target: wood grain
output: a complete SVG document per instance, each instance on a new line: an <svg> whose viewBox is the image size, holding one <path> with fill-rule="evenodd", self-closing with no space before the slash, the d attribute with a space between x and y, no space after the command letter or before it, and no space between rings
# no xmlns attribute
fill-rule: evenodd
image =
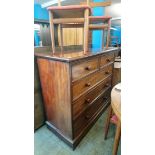
<svg viewBox="0 0 155 155"><path fill-rule="evenodd" d="M108 30L107 35L107 39L106 42L107 40L106 45L106 50L109 46L110 40L110 30L111 24L111 20L109 20L108 23L108 28L107 32Z"/></svg>
<svg viewBox="0 0 155 155"><path fill-rule="evenodd" d="M86 127L88 123L89 124L94 116L94 114L95 116L98 110L99 112L99 109L103 108L103 105L104 107L106 102L110 97L110 91L108 91L105 93L97 100L87 109L78 117L79 118L75 120L77 121L74 121L73 125L74 129L74 136L76 137L85 129L85 125Z"/></svg>
<svg viewBox="0 0 155 155"><path fill-rule="evenodd" d="M74 81L83 77L97 70L99 65L98 58L95 57L95 58L90 59L90 60L77 63L72 66L72 81Z"/></svg>
<svg viewBox="0 0 155 155"><path fill-rule="evenodd" d="M111 104L108 109L108 112L105 124L104 134L104 138L106 141L107 137L110 124L110 120L112 115L112 109Z"/></svg>
<svg viewBox="0 0 155 155"><path fill-rule="evenodd" d="M72 132L71 113L71 108L70 101L71 97L70 90L70 85L69 68L68 64L56 61L52 61L45 59L38 59L39 72L40 74L41 83L43 94L45 104L45 108L47 117L47 121L54 125L57 128L66 136L70 138L72 138Z"/></svg>
<svg viewBox="0 0 155 155"><path fill-rule="evenodd" d="M64 46L77 45L83 45L83 28L77 28L75 27L79 24L73 24L76 26L70 26L72 27L68 28L70 24L66 24L65 26L67 27L63 28L63 44ZM58 37L60 43L60 33L58 30ZM61 25L64 26L64 25L65 24Z"/></svg>
<svg viewBox="0 0 155 155"><path fill-rule="evenodd" d="M114 54L108 54L110 55L105 55L101 57L100 67L104 67L105 65L109 63L114 62Z"/></svg>
<svg viewBox="0 0 155 155"><path fill-rule="evenodd" d="M89 30L89 17L88 19L89 13L89 9L85 9L84 14L84 21L85 19L84 24L84 53L85 55L88 51L88 44Z"/></svg>
<svg viewBox="0 0 155 155"><path fill-rule="evenodd" d="M111 4L111 2L109 1L105 2L90 2L89 5L91 7L101 7L110 6ZM88 2L82 2L79 4L84 5L88 4L86 3Z"/></svg>
<svg viewBox="0 0 155 155"><path fill-rule="evenodd" d="M54 29L53 17L53 13L51 12L49 12L49 15L50 27L51 38L52 44L52 52L55 53L55 39L54 36L55 38L54 32L55 34Z"/></svg>
<svg viewBox="0 0 155 155"><path fill-rule="evenodd" d="M107 77L112 74L112 65L105 67L103 70L99 71L96 73L92 75L90 75L86 77L79 81L73 83L72 87L73 93L73 100L77 99L79 97L84 93L91 89L96 85L101 82L101 81Z"/></svg>
<svg viewBox="0 0 155 155"><path fill-rule="evenodd" d="M105 61L101 66L101 58L104 60L108 56L118 50L110 47L108 51L104 51L98 52L94 54L94 52L88 52L87 55L83 54L83 51L77 52L67 52L62 55L60 51L53 54L46 52L40 52L36 54L39 69L39 73L41 82L42 92L44 100L44 104L46 116L46 124L48 128L70 146L74 149L89 130L105 109L106 109L110 102L110 92L112 83L111 82L113 66L113 62L109 62ZM72 81L73 77L76 77L75 80ZM88 71L84 72L86 67Z"/></svg>
<svg viewBox="0 0 155 155"><path fill-rule="evenodd" d="M66 6L52 6L47 8L49 11L54 13L54 18L79 18L84 16L84 10L87 9L88 9L90 14L91 14L91 8L87 5L82 5L84 6L80 5L70 5Z"/></svg>
<svg viewBox="0 0 155 155"><path fill-rule="evenodd" d="M99 25L93 24L89 24L89 29L98 30L104 29L102 30L108 29L108 25L106 24Z"/></svg>
<svg viewBox="0 0 155 155"><path fill-rule="evenodd" d="M117 124L115 136L113 149L112 154L113 155L117 155L117 152L119 144L121 133L121 123L119 120Z"/></svg>
<svg viewBox="0 0 155 155"><path fill-rule="evenodd" d="M72 23L84 23L84 18L57 18L53 19L53 21L54 24L59 24Z"/></svg>
<svg viewBox="0 0 155 155"><path fill-rule="evenodd" d="M73 118L75 118L81 113L96 100L99 96L101 94L106 91L110 86L111 88L111 77L106 78L101 84L100 84L95 88L93 89L89 92L85 94L79 98L74 102L73 103Z"/></svg>

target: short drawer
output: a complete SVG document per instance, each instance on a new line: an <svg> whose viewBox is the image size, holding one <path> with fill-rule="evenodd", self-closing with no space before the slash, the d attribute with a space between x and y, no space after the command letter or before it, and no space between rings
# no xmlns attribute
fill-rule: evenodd
<svg viewBox="0 0 155 155"><path fill-rule="evenodd" d="M100 67L104 67L103 66L114 61L114 54L107 54L109 55L105 55L101 56Z"/></svg>
<svg viewBox="0 0 155 155"><path fill-rule="evenodd" d="M92 75L86 77L77 82L75 82L72 84L72 88L73 100L74 100L81 96L82 94L91 89L96 85L106 78L107 77L112 74L112 65L109 65L107 66L103 69L97 72Z"/></svg>
<svg viewBox="0 0 155 155"><path fill-rule="evenodd" d="M76 137L88 127L91 123L96 115L100 112L99 111L105 107L106 107L107 104L110 99L110 91L111 90L107 91L97 100L87 109L75 120L73 122L74 133L74 137Z"/></svg>
<svg viewBox="0 0 155 155"><path fill-rule="evenodd" d="M86 62L86 61L74 64L72 67L72 81L74 81L91 73L97 70L99 66L99 63L98 58L93 58L91 59Z"/></svg>
<svg viewBox="0 0 155 155"><path fill-rule="evenodd" d="M111 76L107 78L102 82L94 89L93 89L89 92L83 95L74 102L73 103L73 118L77 117L81 112L85 110L85 108L86 108L94 102L94 100L95 100L110 87L111 87Z"/></svg>

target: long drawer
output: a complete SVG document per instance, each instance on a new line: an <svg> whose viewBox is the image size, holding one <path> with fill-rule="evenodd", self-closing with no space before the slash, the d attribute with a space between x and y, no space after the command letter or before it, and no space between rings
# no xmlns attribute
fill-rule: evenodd
<svg viewBox="0 0 155 155"><path fill-rule="evenodd" d="M83 95L74 102L73 103L73 118L76 118L81 112L85 110L85 108L86 108L91 105L94 101L95 100L110 87L111 87L111 76L107 78L96 87L89 92Z"/></svg>
<svg viewBox="0 0 155 155"><path fill-rule="evenodd" d="M112 65L109 65L107 66L98 72L97 72L90 76L88 76L84 78L77 82L74 82L72 87L73 95L73 100L77 99L78 97L87 91L91 89L97 84L107 77L112 74Z"/></svg>
<svg viewBox="0 0 155 155"><path fill-rule="evenodd" d="M107 103L110 98L110 90L109 90L105 92L99 99L94 102L94 104L93 104L80 115L77 119L73 121L74 135L75 137L79 135L84 129L85 131L85 129L91 121L96 114L97 116L98 111L105 106L106 106Z"/></svg>
<svg viewBox="0 0 155 155"><path fill-rule="evenodd" d="M95 71L99 68L99 62L97 57L93 58L89 60L86 62L87 61L77 63L72 66L72 81L74 81L91 73Z"/></svg>

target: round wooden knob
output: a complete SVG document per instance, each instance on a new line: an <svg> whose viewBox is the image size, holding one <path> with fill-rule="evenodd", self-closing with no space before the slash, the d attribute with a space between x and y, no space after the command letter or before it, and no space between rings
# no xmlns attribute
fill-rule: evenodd
<svg viewBox="0 0 155 155"><path fill-rule="evenodd" d="M107 83L106 82L105 87L109 87L109 83Z"/></svg>
<svg viewBox="0 0 155 155"><path fill-rule="evenodd" d="M110 59L106 59L107 62L110 62Z"/></svg>
<svg viewBox="0 0 155 155"><path fill-rule="evenodd" d="M91 66L87 66L86 68L85 66L85 70L89 70L87 71L91 70Z"/></svg>
<svg viewBox="0 0 155 155"><path fill-rule="evenodd" d="M91 116L89 115L85 115L86 120L87 119L90 119Z"/></svg>
<svg viewBox="0 0 155 155"><path fill-rule="evenodd" d="M108 75L109 73L109 71L107 71L104 73Z"/></svg>
<svg viewBox="0 0 155 155"><path fill-rule="evenodd" d="M91 86L91 83L86 83L85 86L87 87Z"/></svg>
<svg viewBox="0 0 155 155"><path fill-rule="evenodd" d="M91 99L90 101L90 98L89 98L85 100L85 103L90 103Z"/></svg>

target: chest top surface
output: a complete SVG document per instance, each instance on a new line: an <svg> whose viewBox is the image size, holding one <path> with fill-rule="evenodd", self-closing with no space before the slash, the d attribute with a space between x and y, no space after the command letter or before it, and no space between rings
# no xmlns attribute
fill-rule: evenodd
<svg viewBox="0 0 155 155"><path fill-rule="evenodd" d="M69 62L85 58L87 58L103 54L107 54L113 52L117 52L118 50L118 48L116 47L110 47L107 49L90 49L89 52L86 53L88 54L84 54L83 51L66 51L62 52L58 51L53 54L52 51L44 51L35 53L35 56L43 58L45 58L53 60L62 61Z"/></svg>

